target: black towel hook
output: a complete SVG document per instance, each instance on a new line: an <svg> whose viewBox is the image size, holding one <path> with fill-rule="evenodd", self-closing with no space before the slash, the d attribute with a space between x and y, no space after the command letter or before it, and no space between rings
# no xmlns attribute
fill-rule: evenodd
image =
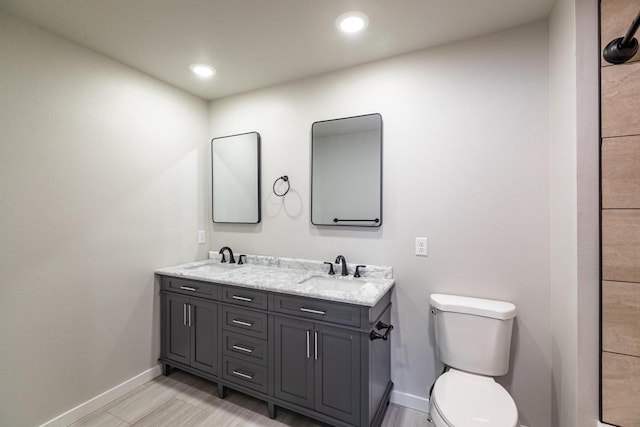
<svg viewBox="0 0 640 427"><path fill-rule="evenodd" d="M290 188L290 184L288 176L285 175L278 178L274 181L273 187L273 191L276 196L283 197L289 192ZM281 180L284 181L287 185L287 190L282 193L281 194L277 192L275 188L277 183Z"/></svg>
<svg viewBox="0 0 640 427"><path fill-rule="evenodd" d="M605 48L603 52L603 56L606 61L613 64L621 64L634 57L638 50L638 40L634 36L640 25L640 10L633 21L625 36L620 38L617 38L609 43Z"/></svg>

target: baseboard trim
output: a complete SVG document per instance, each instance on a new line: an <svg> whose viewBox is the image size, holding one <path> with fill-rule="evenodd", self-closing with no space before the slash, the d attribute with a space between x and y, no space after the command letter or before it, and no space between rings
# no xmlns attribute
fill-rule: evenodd
<svg viewBox="0 0 640 427"><path fill-rule="evenodd" d="M597 427L615 427L609 424L604 423L600 421L597 422Z"/></svg>
<svg viewBox="0 0 640 427"><path fill-rule="evenodd" d="M429 405L429 399L417 396L411 394L393 390L391 393L390 401L391 403L406 407L417 410L423 412L428 413L430 412Z"/></svg>
<svg viewBox="0 0 640 427"><path fill-rule="evenodd" d="M44 423L39 427L65 427L85 417L101 407L111 402L158 376L162 373L161 365L157 365L125 381L77 406L54 418Z"/></svg>

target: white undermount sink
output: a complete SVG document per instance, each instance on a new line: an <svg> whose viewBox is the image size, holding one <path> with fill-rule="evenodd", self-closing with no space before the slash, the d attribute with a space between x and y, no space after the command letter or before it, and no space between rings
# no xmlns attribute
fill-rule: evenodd
<svg viewBox="0 0 640 427"><path fill-rule="evenodd" d="M336 277L313 276L305 280L300 284L310 285L317 289L341 291L351 292L360 290L366 283L365 282L351 279L340 279Z"/></svg>
<svg viewBox="0 0 640 427"><path fill-rule="evenodd" d="M194 271L203 272L219 273L226 272L240 268L241 268L245 265L232 264L226 263L208 263L206 264L198 265L190 267L185 267L185 270L190 270Z"/></svg>

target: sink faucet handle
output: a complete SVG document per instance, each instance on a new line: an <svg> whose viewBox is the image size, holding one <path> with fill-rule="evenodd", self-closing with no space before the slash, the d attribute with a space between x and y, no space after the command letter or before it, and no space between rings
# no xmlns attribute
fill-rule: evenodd
<svg viewBox="0 0 640 427"><path fill-rule="evenodd" d="M238 256L238 265L240 265L244 264L243 262L243 258L244 256L246 260L246 255L244 254L242 254Z"/></svg>
<svg viewBox="0 0 640 427"><path fill-rule="evenodd" d="M361 277L359 270L359 268L366 268L366 265L357 265L355 270L354 277L357 278Z"/></svg>
<svg viewBox="0 0 640 427"><path fill-rule="evenodd" d="M333 263L329 262L324 262L324 264L328 264L330 267L328 274L330 275L334 275L335 273L333 267Z"/></svg>

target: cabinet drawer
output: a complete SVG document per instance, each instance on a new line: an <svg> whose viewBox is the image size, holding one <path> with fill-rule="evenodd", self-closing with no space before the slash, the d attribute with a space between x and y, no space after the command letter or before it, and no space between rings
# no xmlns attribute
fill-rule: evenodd
<svg viewBox="0 0 640 427"><path fill-rule="evenodd" d="M276 295L274 298L274 311L297 316L341 324L349 326L360 327L361 323L360 309L359 307L321 300L290 296Z"/></svg>
<svg viewBox="0 0 640 427"><path fill-rule="evenodd" d="M227 306L223 306L223 329L234 332L262 339L267 339L268 333L268 329L267 314L252 311L241 308Z"/></svg>
<svg viewBox="0 0 640 427"><path fill-rule="evenodd" d="M215 284L169 277L163 277L162 282L162 289L183 294L202 297L213 299L219 299L219 292L220 286Z"/></svg>
<svg viewBox="0 0 640 427"><path fill-rule="evenodd" d="M268 306L268 302L267 294L262 292L244 288L223 286L222 291L222 300L229 303L246 306L254 308L266 310Z"/></svg>
<svg viewBox="0 0 640 427"><path fill-rule="evenodd" d="M225 355L230 356L250 362L262 365L267 365L267 341L245 335L224 331L223 334L223 351Z"/></svg>
<svg viewBox="0 0 640 427"><path fill-rule="evenodd" d="M223 358L223 378L241 385L267 394L268 388L267 380L268 376L268 371L266 366L260 366L252 363L225 356Z"/></svg>

